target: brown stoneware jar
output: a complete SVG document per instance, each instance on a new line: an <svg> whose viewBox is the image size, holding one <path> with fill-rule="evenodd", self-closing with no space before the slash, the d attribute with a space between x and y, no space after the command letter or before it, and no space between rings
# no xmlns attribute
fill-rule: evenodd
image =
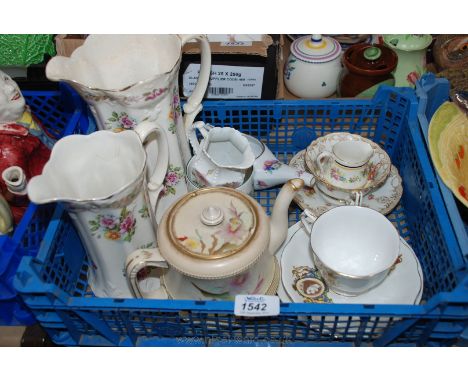
<svg viewBox="0 0 468 382"><path fill-rule="evenodd" d="M340 77L338 91L340 97L348 97L371 98L377 90L378 86L382 84L393 85L394 81L392 73L396 68L398 61L398 56L392 49L380 44L372 44L364 43L355 45L345 51L342 57L344 68Z"/></svg>

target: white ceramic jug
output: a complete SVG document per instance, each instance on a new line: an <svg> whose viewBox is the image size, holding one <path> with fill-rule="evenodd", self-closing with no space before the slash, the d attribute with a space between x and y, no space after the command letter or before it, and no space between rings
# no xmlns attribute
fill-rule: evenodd
<svg viewBox="0 0 468 382"><path fill-rule="evenodd" d="M70 57L56 56L49 61L46 68L46 77L53 81L65 81L75 88L89 105L98 125L99 129L125 130L133 128L143 121L154 121L168 132L168 142L170 147L169 160L164 189L158 202L152 199L151 203L156 210L156 218L158 222L166 208L174 201L187 192L184 174L184 170L190 158L190 151L185 127L190 126L201 109L201 101L208 85L211 65L211 57L209 43L204 35L90 35L82 46L76 49ZM193 39L199 41L201 48L201 63L199 79L196 87L184 106L185 115L182 119L179 96L178 75L182 54L182 45ZM148 171L151 173L155 166L156 144L150 140L147 146L148 160Z"/></svg>
<svg viewBox="0 0 468 382"><path fill-rule="evenodd" d="M168 161L168 148L165 129L155 127L155 123L143 122L132 131L117 133L109 131L100 131L87 135L71 135L59 140L53 148L50 160L45 166L42 174L31 179L28 185L28 195L31 201L37 204L53 202L63 202L81 238L90 260L89 275L89 284L97 297L129 298L133 296L129 289L124 269L125 258L136 249L156 247L156 224L153 212L149 205L149 194L157 196L162 189ZM157 136L158 157L151 177L147 181L146 168L146 153L142 143L153 133Z"/></svg>

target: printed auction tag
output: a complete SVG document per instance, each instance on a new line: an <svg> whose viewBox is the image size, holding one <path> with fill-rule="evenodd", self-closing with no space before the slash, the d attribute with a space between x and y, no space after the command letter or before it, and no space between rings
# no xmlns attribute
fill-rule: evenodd
<svg viewBox="0 0 468 382"><path fill-rule="evenodd" d="M234 310L234 314L238 316L248 316L252 317L267 316L275 316L279 315L280 311L280 301L278 296L262 295L237 295L235 298Z"/></svg>
<svg viewBox="0 0 468 382"><path fill-rule="evenodd" d="M207 96L212 99L260 99L262 91L264 68L260 67L227 66L223 65L212 65L211 70L209 83L207 91ZM189 64L183 75L183 94L186 98L191 95L198 80L200 64Z"/></svg>
<svg viewBox="0 0 468 382"><path fill-rule="evenodd" d="M236 46L234 47L243 46L252 46L252 42L250 41L229 41L225 42L221 42L220 45L221 46Z"/></svg>

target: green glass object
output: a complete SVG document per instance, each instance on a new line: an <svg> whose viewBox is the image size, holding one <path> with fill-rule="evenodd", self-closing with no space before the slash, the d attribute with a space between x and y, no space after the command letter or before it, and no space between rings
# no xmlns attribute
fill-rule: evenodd
<svg viewBox="0 0 468 382"><path fill-rule="evenodd" d="M7 67L26 67L32 64L37 64L43 62L45 53L53 57L56 54L54 40L52 34L0 34L0 66Z"/></svg>

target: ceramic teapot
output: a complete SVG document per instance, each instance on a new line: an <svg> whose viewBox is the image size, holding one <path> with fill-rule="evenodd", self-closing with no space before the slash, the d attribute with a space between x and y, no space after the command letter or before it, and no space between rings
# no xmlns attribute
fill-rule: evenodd
<svg viewBox="0 0 468 382"><path fill-rule="evenodd" d="M420 35L416 34L386 35L383 37L384 43L398 54L398 63L394 73L395 81L395 86L400 87L405 87L409 86L414 87L416 82L426 71L426 51L428 47L432 42L432 36L428 34Z"/></svg>
<svg viewBox="0 0 468 382"><path fill-rule="evenodd" d="M270 286L274 278L275 270L275 253L286 238L288 226L288 207L294 196L304 185L303 179L292 179L285 184L278 194L270 220L260 205L251 197L231 188L220 187L203 189L189 193L178 201L165 214L158 228L158 248L146 249L136 251L127 258L126 273L136 297L155 298L161 295L160 288L153 292L141 290L137 276L142 269L149 266L157 266L165 261L168 265L168 272L164 275L165 285L175 285L173 281L182 279L209 299L215 296L224 299L231 299L238 294L266 294ZM177 298L169 289L169 296Z"/></svg>
<svg viewBox="0 0 468 382"><path fill-rule="evenodd" d="M164 188L159 200L151 200L152 207L156 209L156 218L158 222L166 208L179 197L187 192L184 174L185 168L191 156L186 131L186 127L191 125L202 107L201 102L208 85L211 65L210 47L205 35L161 35L89 35L83 45L76 49L70 57L55 56L46 65L46 77L53 81L65 81L75 88L88 104L96 120L99 129L118 131L132 129L144 121L154 122L167 131L167 138L171 149L169 153L169 163L164 184ZM182 117L179 97L178 74L182 56L182 46L193 38L201 44L201 67L196 87L184 106L185 117ZM156 165L157 143L150 137L147 145L148 163L148 174L152 173Z"/></svg>
<svg viewBox="0 0 468 382"><path fill-rule="evenodd" d="M338 78L341 71L341 54L342 50L340 44L334 38L317 35L306 36L296 39L291 45L291 51L284 72L284 81L286 86L291 93L298 97L307 98L322 98L331 96L337 89Z"/></svg>

